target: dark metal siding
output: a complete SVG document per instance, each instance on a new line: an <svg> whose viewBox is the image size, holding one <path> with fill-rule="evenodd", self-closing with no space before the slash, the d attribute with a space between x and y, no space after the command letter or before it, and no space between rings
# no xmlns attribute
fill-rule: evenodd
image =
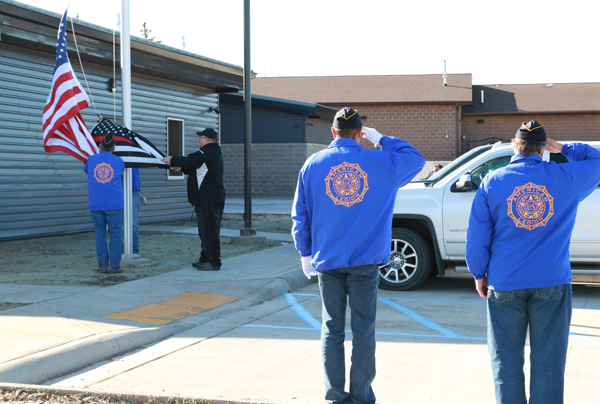
<svg viewBox="0 0 600 404"><path fill-rule="evenodd" d="M54 64L54 56L39 52L23 50L0 42L0 239L13 238L88 230L93 229L88 209L87 180L81 161L63 153L45 153L43 147L42 113L50 88ZM192 86L182 86L174 82L134 75L132 79L132 129L146 137L165 153L166 147L167 117L184 119L186 153L191 153L199 147L195 132L206 127L218 128L218 119L215 113L203 113L210 107L217 107L217 98L206 89ZM192 210L187 201L185 181L167 180L165 169L146 168L140 169L142 192L149 202L141 208L139 218L141 223L188 219ZM112 70L86 63L84 67L98 112L113 120L113 94L107 90L107 82L112 76ZM81 113L90 130L98 120L94 108L90 107ZM117 122L120 122L121 89L119 85L116 97ZM72 64L82 85L86 86L77 61L72 59Z"/></svg>
<svg viewBox="0 0 600 404"><path fill-rule="evenodd" d="M306 123L305 116L276 110L262 108L253 106L252 111L252 143L305 143ZM221 101L220 106L220 111L222 116L221 123L221 135L223 144L240 143L244 143L244 122L243 105Z"/></svg>
<svg viewBox="0 0 600 404"><path fill-rule="evenodd" d="M307 137L306 142L309 143L322 144L326 145L330 144L333 140L333 136L331 131L332 119L307 119Z"/></svg>

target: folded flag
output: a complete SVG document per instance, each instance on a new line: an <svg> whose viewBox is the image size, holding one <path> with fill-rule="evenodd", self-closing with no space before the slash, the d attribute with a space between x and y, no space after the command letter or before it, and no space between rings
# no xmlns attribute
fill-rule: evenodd
<svg viewBox="0 0 600 404"><path fill-rule="evenodd" d="M68 59L66 30L67 22L67 9L62 17L58 32L56 59L50 94L47 99L43 112L43 136L44 150L49 153L61 151L68 154L84 162L92 155L97 153L98 149L92 138L82 117L80 111L89 106L89 99L77 78Z"/></svg>
<svg viewBox="0 0 600 404"><path fill-rule="evenodd" d="M168 168L168 165L162 162L162 158L166 156L156 148L149 140L125 127L104 118L93 127L91 133L95 142L99 144L106 134L110 134L114 135L115 141L115 149L114 154L122 158L126 167L131 168L151 167Z"/></svg>

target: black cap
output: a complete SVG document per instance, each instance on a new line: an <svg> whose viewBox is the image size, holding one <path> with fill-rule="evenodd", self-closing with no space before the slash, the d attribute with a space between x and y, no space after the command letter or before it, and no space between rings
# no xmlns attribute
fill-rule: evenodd
<svg viewBox="0 0 600 404"><path fill-rule="evenodd" d="M338 111L335 116L333 122L333 128L342 129L357 129L362 127L362 124L360 116L357 111L349 107L345 107Z"/></svg>
<svg viewBox="0 0 600 404"><path fill-rule="evenodd" d="M211 128L208 128L201 131L195 133L199 136L204 136L212 139L217 140L218 136L218 134L215 130Z"/></svg>
<svg viewBox="0 0 600 404"><path fill-rule="evenodd" d="M107 150L108 150L112 149L115 145L115 140L113 134L109 133L108 135L107 133L101 142L101 145Z"/></svg>
<svg viewBox="0 0 600 404"><path fill-rule="evenodd" d="M533 142L546 142L546 135L545 131L540 123L534 120L525 123L524 122L517 132L515 136L516 138L525 140Z"/></svg>

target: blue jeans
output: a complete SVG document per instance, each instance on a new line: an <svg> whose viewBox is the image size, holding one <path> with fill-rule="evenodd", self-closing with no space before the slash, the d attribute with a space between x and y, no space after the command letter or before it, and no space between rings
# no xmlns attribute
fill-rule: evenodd
<svg viewBox="0 0 600 404"><path fill-rule="evenodd" d="M491 358L497 404L528 404L525 391L524 362L524 348L528 326L531 352L530 357L531 367L529 404L562 404L564 392L564 376L569 332L572 310L572 290L570 284L551 287L503 291L489 290L487 303L488 331L488 347Z"/></svg>
<svg viewBox="0 0 600 404"><path fill-rule="evenodd" d="M322 304L322 328L321 337L325 387L325 398L328 403L375 404L375 397L371 385L375 377L375 323L379 277L377 264L322 271L318 273ZM346 305L348 300L351 313L352 349L349 393L345 391L345 359L344 352Z"/></svg>
<svg viewBox="0 0 600 404"><path fill-rule="evenodd" d="M90 211L95 230L96 244L96 249L99 269L106 270L109 266L109 252L107 247L106 234L106 227L108 226L110 241L110 270L116 270L120 269L121 256L122 252L122 240L121 236L122 218L122 209L117 210L99 211Z"/></svg>
<svg viewBox="0 0 600 404"><path fill-rule="evenodd" d="M140 207L140 190L132 190L132 250L133 254L139 254L139 234L138 215Z"/></svg>

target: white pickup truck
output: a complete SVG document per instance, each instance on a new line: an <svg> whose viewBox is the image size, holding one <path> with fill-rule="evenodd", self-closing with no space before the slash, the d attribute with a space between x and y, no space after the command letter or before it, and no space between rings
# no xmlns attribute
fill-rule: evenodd
<svg viewBox="0 0 600 404"><path fill-rule="evenodd" d="M465 262L467 226L472 203L477 189L486 174L508 164L514 154L512 145L497 143L476 148L466 153L426 180L415 180L398 191L394 211L390 264L380 267L380 286L385 289L396 290L409 290L421 285L431 276L444 275L448 272L468 272ZM571 241L570 255L574 281L594 283L600 281L600 186L580 204ZM546 152L543 157L546 161L568 164L566 158L560 154L550 154ZM599 150L600 142L585 142Z"/></svg>

